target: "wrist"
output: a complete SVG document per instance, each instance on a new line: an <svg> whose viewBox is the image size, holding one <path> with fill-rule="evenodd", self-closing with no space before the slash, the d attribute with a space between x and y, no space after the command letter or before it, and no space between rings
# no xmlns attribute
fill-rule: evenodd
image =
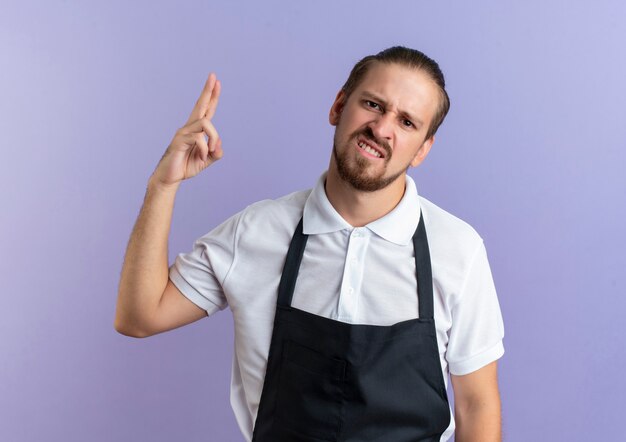
<svg viewBox="0 0 626 442"><path fill-rule="evenodd" d="M180 182L170 183L164 183L152 174L148 182L148 190L160 192L171 193L176 193L180 185Z"/></svg>

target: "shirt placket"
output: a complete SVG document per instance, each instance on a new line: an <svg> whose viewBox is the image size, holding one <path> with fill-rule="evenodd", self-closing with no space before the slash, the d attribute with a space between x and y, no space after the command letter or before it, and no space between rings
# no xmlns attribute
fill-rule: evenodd
<svg viewBox="0 0 626 442"><path fill-rule="evenodd" d="M363 275L363 264L370 237L368 229L363 228L354 228L349 236L340 293L338 302L337 315L336 319L343 322L352 323L358 322L358 311Z"/></svg>

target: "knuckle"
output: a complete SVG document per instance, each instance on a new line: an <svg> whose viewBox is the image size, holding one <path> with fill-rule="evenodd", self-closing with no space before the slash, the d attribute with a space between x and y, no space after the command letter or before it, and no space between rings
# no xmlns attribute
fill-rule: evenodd
<svg viewBox="0 0 626 442"><path fill-rule="evenodd" d="M188 132L187 126L183 126L176 131L176 135L180 137L181 136L185 136Z"/></svg>

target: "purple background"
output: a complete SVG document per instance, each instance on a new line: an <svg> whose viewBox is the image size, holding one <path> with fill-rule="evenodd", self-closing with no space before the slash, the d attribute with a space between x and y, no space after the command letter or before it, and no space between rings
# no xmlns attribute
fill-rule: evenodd
<svg viewBox="0 0 626 442"><path fill-rule="evenodd" d="M425 164L412 172L421 194L472 224L485 238L505 320L505 355L499 365L506 441L570 441L623 440L624 352L624 246L626 127L623 123L626 99L625 4L620 1L530 1L513 3L492 1L458 2L377 1L253 2L92 2L3 2L0 8L0 204L1 295L0 300L0 441L241 441L228 401L233 338L230 312L142 341L116 334L113 322L119 275L127 241L142 202L147 180L177 128L185 122L209 71L217 71L224 88L215 123L223 139L225 159L180 187L170 236L170 262L217 223L252 202L312 186L328 162L333 130L327 123L328 108L352 65L361 57L398 43L419 48L439 61L447 77L453 107Z"/></svg>

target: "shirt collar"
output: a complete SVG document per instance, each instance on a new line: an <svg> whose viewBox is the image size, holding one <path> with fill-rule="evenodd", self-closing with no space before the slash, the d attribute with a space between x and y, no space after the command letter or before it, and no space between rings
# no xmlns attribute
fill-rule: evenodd
<svg viewBox="0 0 626 442"><path fill-rule="evenodd" d="M407 245L411 240L419 222L420 212L419 198L415 184L412 178L406 174L406 182L405 193L396 207L386 215L364 226L384 239L399 245ZM330 233L345 229L352 230L352 226L341 217L331 204L326 195L325 188L326 172L320 177L305 203L303 217L303 234L317 234Z"/></svg>

